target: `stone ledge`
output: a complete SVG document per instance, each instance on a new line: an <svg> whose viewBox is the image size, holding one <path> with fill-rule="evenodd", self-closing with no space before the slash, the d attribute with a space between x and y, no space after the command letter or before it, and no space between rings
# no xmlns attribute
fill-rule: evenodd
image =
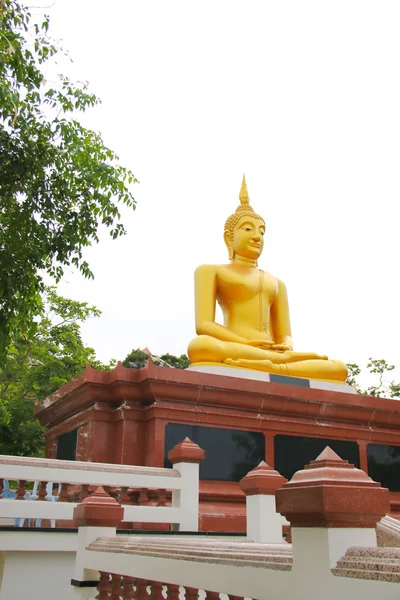
<svg viewBox="0 0 400 600"><path fill-rule="evenodd" d="M385 516L377 525L376 531L377 533L377 541L379 547L400 547L400 521L396 519L389 516Z"/></svg>
<svg viewBox="0 0 400 600"><path fill-rule="evenodd" d="M101 552L107 552L176 560L191 561L224 565L245 566L286 571L291 570L293 562L291 544L264 544L250 543L246 541L238 542L211 541L174 539L150 538L139 537L134 540L130 537L114 537L112 538L99 538L88 546L86 550Z"/></svg>
<svg viewBox="0 0 400 600"><path fill-rule="evenodd" d="M396 548L375 548L353 547L348 549L344 557L339 560L335 568L331 569L333 575L343 577L381 581L387 582L400 583L400 549Z"/></svg>

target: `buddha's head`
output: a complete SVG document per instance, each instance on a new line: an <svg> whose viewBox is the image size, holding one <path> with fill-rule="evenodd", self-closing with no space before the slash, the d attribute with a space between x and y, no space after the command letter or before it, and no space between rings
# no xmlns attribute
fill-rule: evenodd
<svg viewBox="0 0 400 600"><path fill-rule="evenodd" d="M256 214L250 204L245 177L244 175L239 196L240 203L235 212L226 220L224 228L224 240L227 246L230 260L233 261L236 255L255 260L261 255L264 243L265 221L261 216Z"/></svg>

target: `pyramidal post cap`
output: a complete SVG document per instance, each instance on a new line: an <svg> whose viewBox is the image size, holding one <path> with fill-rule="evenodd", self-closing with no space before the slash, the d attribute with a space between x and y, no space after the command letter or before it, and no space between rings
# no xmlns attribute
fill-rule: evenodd
<svg viewBox="0 0 400 600"><path fill-rule="evenodd" d="M276 510L286 517L294 527L375 527L376 523L390 510L388 489L382 487L380 483L374 481L363 471L357 468L346 460L341 459L331 448L326 447L320 455L302 470L296 472L291 480L283 485L276 493Z"/></svg>
<svg viewBox="0 0 400 600"><path fill-rule="evenodd" d="M337 465L339 462L342 468L354 468L354 465L350 464L347 460L343 459L327 445L324 450L319 454L317 458L304 467L307 469L314 468L317 462L319 467L323 465L320 464L324 463L324 466Z"/></svg>
<svg viewBox="0 0 400 600"><path fill-rule="evenodd" d="M313 460L301 470L295 473L289 483L293 487L296 485L313 485L318 481L329 481L330 485L340 485L345 482L349 485L360 485L369 487L380 488L381 484L372 480L365 472L357 468L346 460L340 458L328 445L317 458Z"/></svg>
<svg viewBox="0 0 400 600"><path fill-rule="evenodd" d="M79 526L98 526L117 527L123 519L124 514L124 510L122 506L104 490L102 486L98 486L92 494L84 499L74 510L73 517Z"/></svg>
<svg viewBox="0 0 400 600"><path fill-rule="evenodd" d="M187 436L185 439L174 447L168 454L168 458L174 465L181 462L192 463L200 463L205 457L205 451L199 447L196 443L192 442Z"/></svg>
<svg viewBox="0 0 400 600"><path fill-rule="evenodd" d="M269 466L265 461L261 461L259 465L250 471L240 482L240 488L247 496L254 495L274 495L276 490L288 481L280 473Z"/></svg>

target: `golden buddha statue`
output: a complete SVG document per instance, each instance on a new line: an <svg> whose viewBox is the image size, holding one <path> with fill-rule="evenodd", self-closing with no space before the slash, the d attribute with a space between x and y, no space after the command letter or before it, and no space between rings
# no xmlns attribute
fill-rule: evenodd
<svg viewBox="0 0 400 600"><path fill-rule="evenodd" d="M265 230L265 221L250 206L245 178L244 176L239 196L240 204L234 213L225 221L224 240L229 252L230 264L216 265L201 265L195 271L195 290L196 336L189 344L188 353L192 366L215 365L259 370L282 375L339 382L346 382L347 369L345 364L311 352L297 352L293 351L286 287L284 283L258 267L258 260L263 250ZM215 322L216 301L221 307L224 319L224 325Z"/></svg>

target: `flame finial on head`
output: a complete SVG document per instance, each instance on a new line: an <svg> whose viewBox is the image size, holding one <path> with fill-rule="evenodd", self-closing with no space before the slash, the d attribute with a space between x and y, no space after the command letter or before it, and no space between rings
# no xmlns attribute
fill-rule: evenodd
<svg viewBox="0 0 400 600"><path fill-rule="evenodd" d="M248 205L249 207L250 202L247 187L246 179L244 173L243 176L239 197L241 205Z"/></svg>

